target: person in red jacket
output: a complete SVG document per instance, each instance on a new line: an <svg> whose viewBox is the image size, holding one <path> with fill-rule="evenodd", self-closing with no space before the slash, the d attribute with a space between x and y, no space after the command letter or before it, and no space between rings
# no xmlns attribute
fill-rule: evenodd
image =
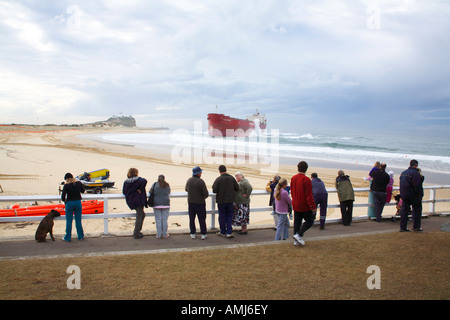
<svg viewBox="0 0 450 320"><path fill-rule="evenodd" d="M309 165L304 161L300 161L297 166L299 173L291 178L291 187L292 205L294 213L294 245L304 245L305 243L302 238L304 234L313 224L315 219L316 209L312 191L312 184L310 178L305 175ZM303 219L306 221L302 224Z"/></svg>

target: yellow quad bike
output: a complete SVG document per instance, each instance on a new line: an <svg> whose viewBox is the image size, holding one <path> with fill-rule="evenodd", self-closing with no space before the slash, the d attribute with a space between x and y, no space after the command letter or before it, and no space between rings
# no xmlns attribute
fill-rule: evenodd
<svg viewBox="0 0 450 320"><path fill-rule="evenodd" d="M109 188L113 188L115 182L109 181L110 171L107 169L101 169L89 172L85 172L75 177L82 182L87 192L91 192L96 194L100 194L104 191L108 190Z"/></svg>

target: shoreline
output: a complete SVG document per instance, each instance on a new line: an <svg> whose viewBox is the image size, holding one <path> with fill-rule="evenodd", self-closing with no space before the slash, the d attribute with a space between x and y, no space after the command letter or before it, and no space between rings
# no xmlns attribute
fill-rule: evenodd
<svg viewBox="0 0 450 320"><path fill-rule="evenodd" d="M169 154L127 145L121 145L84 139L79 136L114 133L159 132L152 129L124 128L82 128L61 130L61 128L37 128L33 127L28 133L26 129L7 131L0 131L0 184L4 192L0 196L23 195L56 195L66 172L70 172L75 175L102 168L108 168L111 173L110 180L115 182L115 189L110 189L108 193L121 194L123 182L129 167L139 168L139 175L147 179L147 192L150 184L157 180L158 174L164 174L172 189L172 193L184 192L185 182L191 175L193 166L200 165L204 171L203 176L209 192L214 181L218 176L218 164L176 164L171 161ZM251 183L254 190L264 190L267 183L276 174L289 179L297 173L296 163L290 164L281 159L277 172L261 172L259 165L225 164L230 174L241 171ZM0 225L0 238L12 238L26 235L33 236L38 222L21 223L4 223ZM309 162L308 176L315 170L328 188L334 188L334 181L338 171L328 164L305 160ZM119 218L110 220L109 229L111 233L131 233L134 227L134 218ZM273 219L269 212L256 212L250 215L249 230L262 225L269 226L274 224ZM369 184L362 179L368 175L368 171L359 168L344 169L349 174L354 188L367 188ZM169 233L189 229L189 216L169 216ZM83 224L86 234L97 234L103 232L103 219L84 219ZM131 212L123 200L110 200L109 209L111 213ZM143 233L153 233L155 228L152 208L146 209L147 217L144 222ZM187 211L187 202L185 198L171 199L171 211ZM269 195L252 196L251 205L255 208L267 207ZM65 229L65 221L57 220L54 229L55 234L63 234ZM340 209L328 208L327 219L340 218ZM354 216L367 215L367 208L355 208ZM356 202L367 203L367 194L358 193ZM393 214L395 207L386 207L384 214L388 216ZM329 203L338 204L336 194L330 194ZM448 204L444 203L438 207L448 211ZM4 208L10 204L0 202L0 207ZM398 174L394 185L398 186ZM22 203L23 207L30 203ZM320 167L325 164L330 167ZM208 217L207 222L208 227L210 222Z"/></svg>
<svg viewBox="0 0 450 320"><path fill-rule="evenodd" d="M96 135L78 135L77 138L109 145L118 146L132 147L137 149L141 152L145 152L152 148L152 152L168 160L169 158L172 146L166 146L146 144L118 142L107 140L100 136L102 134L100 133ZM335 161L304 157L300 160L306 160L310 168L327 169L343 170L354 171L365 171L368 173L372 169L372 165ZM450 183L450 173L428 170L424 170L425 182L428 185L445 185ZM288 157L279 156L279 164L285 166L291 166L295 167L300 159ZM397 180L401 173L408 168L409 164L409 160L405 162L405 167L403 168L396 166L388 166L386 172L393 171ZM240 157L246 160L250 157L246 154L235 153L234 157ZM135 131L129 131L132 133L138 133ZM156 131L148 132L146 133L151 133ZM126 134L130 132L122 132Z"/></svg>

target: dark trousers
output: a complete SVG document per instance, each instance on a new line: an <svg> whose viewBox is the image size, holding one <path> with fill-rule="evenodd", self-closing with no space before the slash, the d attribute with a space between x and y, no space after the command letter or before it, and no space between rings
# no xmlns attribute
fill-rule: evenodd
<svg viewBox="0 0 450 320"><path fill-rule="evenodd" d="M327 210L327 206L328 194L319 194L314 197L315 204L320 207L320 226L323 227L325 226L326 216Z"/></svg>
<svg viewBox="0 0 450 320"><path fill-rule="evenodd" d="M143 223L145 216L144 208L143 207L139 207L135 209L136 211L135 230L134 228L133 237L135 238L139 238L143 224Z"/></svg>
<svg viewBox="0 0 450 320"><path fill-rule="evenodd" d="M294 235L299 233L300 237L303 237L304 232L305 232L313 225L315 217L314 213L311 211L304 212L300 212L294 211L294 227L293 231ZM305 220L304 224L303 220Z"/></svg>
<svg viewBox="0 0 450 320"><path fill-rule="evenodd" d="M374 212L376 217L376 221L378 222L382 222L381 221L382 212L386 202L387 194L388 193L384 192L373 191L374 208Z"/></svg>
<svg viewBox="0 0 450 320"><path fill-rule="evenodd" d="M351 224L352 220L353 204L353 200L345 200L347 201L342 201L340 202L340 206L342 221L343 225L347 226Z"/></svg>
<svg viewBox="0 0 450 320"><path fill-rule="evenodd" d="M400 224L400 229L403 230L407 230L408 213L410 206L412 206L412 210L413 228L416 229L420 229L421 225L422 207L422 202L421 198L416 198L418 199L402 199L402 204Z"/></svg>
<svg viewBox="0 0 450 320"><path fill-rule="evenodd" d="M234 213L234 204L232 203L226 203L222 204L218 204L219 220L220 229L220 233L224 235L231 235L232 233L232 220Z"/></svg>
<svg viewBox="0 0 450 320"><path fill-rule="evenodd" d="M190 234L196 234L195 218L197 215L199 221L200 229L202 235L206 235L207 233L206 220L206 204L189 203L188 206L189 216L190 230Z"/></svg>

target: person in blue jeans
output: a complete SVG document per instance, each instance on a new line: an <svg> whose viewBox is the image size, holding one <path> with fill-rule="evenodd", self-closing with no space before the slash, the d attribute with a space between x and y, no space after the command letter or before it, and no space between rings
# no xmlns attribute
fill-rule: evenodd
<svg viewBox="0 0 450 320"><path fill-rule="evenodd" d="M169 184L165 179L165 175L159 175L158 180L153 186L151 192L154 192L154 204L153 209L154 209L156 229L157 233L156 238L168 238L169 234L167 233L168 227L168 220L170 208L170 197L171 189Z"/></svg>
<svg viewBox="0 0 450 320"><path fill-rule="evenodd" d="M219 169L220 175L214 182L212 187L213 193L216 193L216 202L218 205L219 219L220 231L217 235L229 238L233 238L232 231L232 220L234 213L234 208L235 192L239 190L239 186L234 177L228 174L225 166L220 164Z"/></svg>
<svg viewBox="0 0 450 320"><path fill-rule="evenodd" d="M65 202L66 229L66 234L63 238L64 241L71 242L72 224L74 214L75 216L75 224L77 232L78 240L84 240L84 234L82 226L82 214L81 193L84 193L85 191L83 184L75 179L71 173L67 173L64 177L65 181L61 196L62 201Z"/></svg>
<svg viewBox="0 0 450 320"><path fill-rule="evenodd" d="M292 204L292 201L287 191L285 190L287 186L287 180L282 178L277 185L274 193L275 203L275 209L279 216L279 220L278 222L276 234L275 236L275 240L287 240L289 236L289 227L290 225L288 217L289 212L289 208Z"/></svg>

